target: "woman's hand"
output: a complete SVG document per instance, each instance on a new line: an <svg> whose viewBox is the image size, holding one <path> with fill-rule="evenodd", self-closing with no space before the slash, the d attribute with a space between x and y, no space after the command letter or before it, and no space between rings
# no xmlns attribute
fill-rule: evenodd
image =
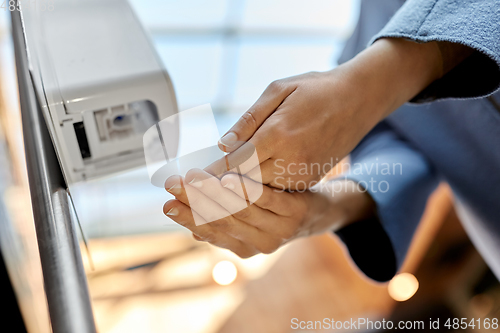
<svg viewBox="0 0 500 333"><path fill-rule="evenodd" d="M242 258L247 258L259 253L272 253L284 244L296 238L339 228L348 223L373 213L373 203L367 194L359 191L353 182L343 181L338 183L349 187L344 191L331 192L331 186L325 186L322 191L309 191L289 193L268 187L236 174L227 174L220 180L198 169L189 171L185 179L179 176L172 176L165 183L166 189L177 198L164 204L164 213L171 219L190 230L195 238L232 251ZM245 199L250 197L258 198L250 204Z"/></svg>
<svg viewBox="0 0 500 333"><path fill-rule="evenodd" d="M348 154L375 125L386 116L418 93L429 84L442 75L442 61L440 52L436 43L420 44L403 40L381 39L351 61L327 72L313 72L276 81L269 86L258 100L220 140L219 145L224 151L237 152L240 145L238 142L247 141L255 147L259 158L260 167L241 171L250 178L255 179L262 174L262 183L281 189L302 189L311 187L318 181L339 161Z"/></svg>

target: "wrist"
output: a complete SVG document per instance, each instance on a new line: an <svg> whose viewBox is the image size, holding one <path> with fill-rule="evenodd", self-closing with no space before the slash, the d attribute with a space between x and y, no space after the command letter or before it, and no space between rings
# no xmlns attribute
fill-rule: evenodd
<svg viewBox="0 0 500 333"><path fill-rule="evenodd" d="M331 224L333 230L338 230L352 223L366 219L376 214L376 207L375 203L369 194L353 180L347 179L333 179L323 186L322 194L328 199L329 204L326 212L325 217L334 219Z"/></svg>
<svg viewBox="0 0 500 333"><path fill-rule="evenodd" d="M342 211L342 217L343 224L339 227L344 227L354 222L364 220L369 218L376 214L376 205L372 198L363 187L362 187L356 182L350 179L339 179L331 181L333 189L338 192L340 188L342 191L335 196L332 196L333 206L335 206Z"/></svg>
<svg viewBox="0 0 500 333"><path fill-rule="evenodd" d="M337 230L343 222L343 212L333 203L329 197L329 193L323 189L322 185L318 185L311 188L305 192L306 198L307 211L303 219L303 235L308 236L323 233L330 230Z"/></svg>
<svg viewBox="0 0 500 333"><path fill-rule="evenodd" d="M318 185L310 189L307 202L308 210L304 219L307 223L308 235L322 233L329 230L332 231L338 230L354 222L366 219L376 214L376 207L375 203L369 194L354 181L347 179L340 179L330 181L326 183Z"/></svg>

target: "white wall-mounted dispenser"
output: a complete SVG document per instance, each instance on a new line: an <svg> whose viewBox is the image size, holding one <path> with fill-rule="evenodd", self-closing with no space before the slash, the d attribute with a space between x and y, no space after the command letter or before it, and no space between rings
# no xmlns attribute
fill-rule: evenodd
<svg viewBox="0 0 500 333"><path fill-rule="evenodd" d="M35 87L63 172L68 184L104 176L145 165L142 138L146 130L159 121L176 113L177 105L173 86L149 38L128 2L124 0L59 0L54 2L53 6L42 11L38 8L22 7L22 16L30 69Z"/></svg>

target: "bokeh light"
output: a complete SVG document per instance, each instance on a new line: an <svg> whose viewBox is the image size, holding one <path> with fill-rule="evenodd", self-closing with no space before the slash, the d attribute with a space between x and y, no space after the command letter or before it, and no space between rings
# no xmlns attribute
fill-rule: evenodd
<svg viewBox="0 0 500 333"><path fill-rule="evenodd" d="M212 274L214 281L220 285L228 285L232 283L236 279L237 275L237 268L232 262L228 261L220 261L213 267Z"/></svg>
<svg viewBox="0 0 500 333"><path fill-rule="evenodd" d="M394 300L402 302L407 300L411 298L417 291L419 287L419 283L415 276L409 273L403 273L397 275L389 282L388 289L389 294Z"/></svg>

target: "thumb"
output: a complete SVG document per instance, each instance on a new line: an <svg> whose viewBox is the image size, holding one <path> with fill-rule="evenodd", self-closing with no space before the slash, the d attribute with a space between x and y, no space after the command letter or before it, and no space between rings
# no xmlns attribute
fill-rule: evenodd
<svg viewBox="0 0 500 333"><path fill-rule="evenodd" d="M278 80L272 82L265 90L259 98L248 111L243 114L240 118L231 128L219 141L218 144L220 149L225 152L231 152L237 149L244 142L248 141L262 124L281 104L291 93L295 90L296 86L291 84L285 80Z"/></svg>

